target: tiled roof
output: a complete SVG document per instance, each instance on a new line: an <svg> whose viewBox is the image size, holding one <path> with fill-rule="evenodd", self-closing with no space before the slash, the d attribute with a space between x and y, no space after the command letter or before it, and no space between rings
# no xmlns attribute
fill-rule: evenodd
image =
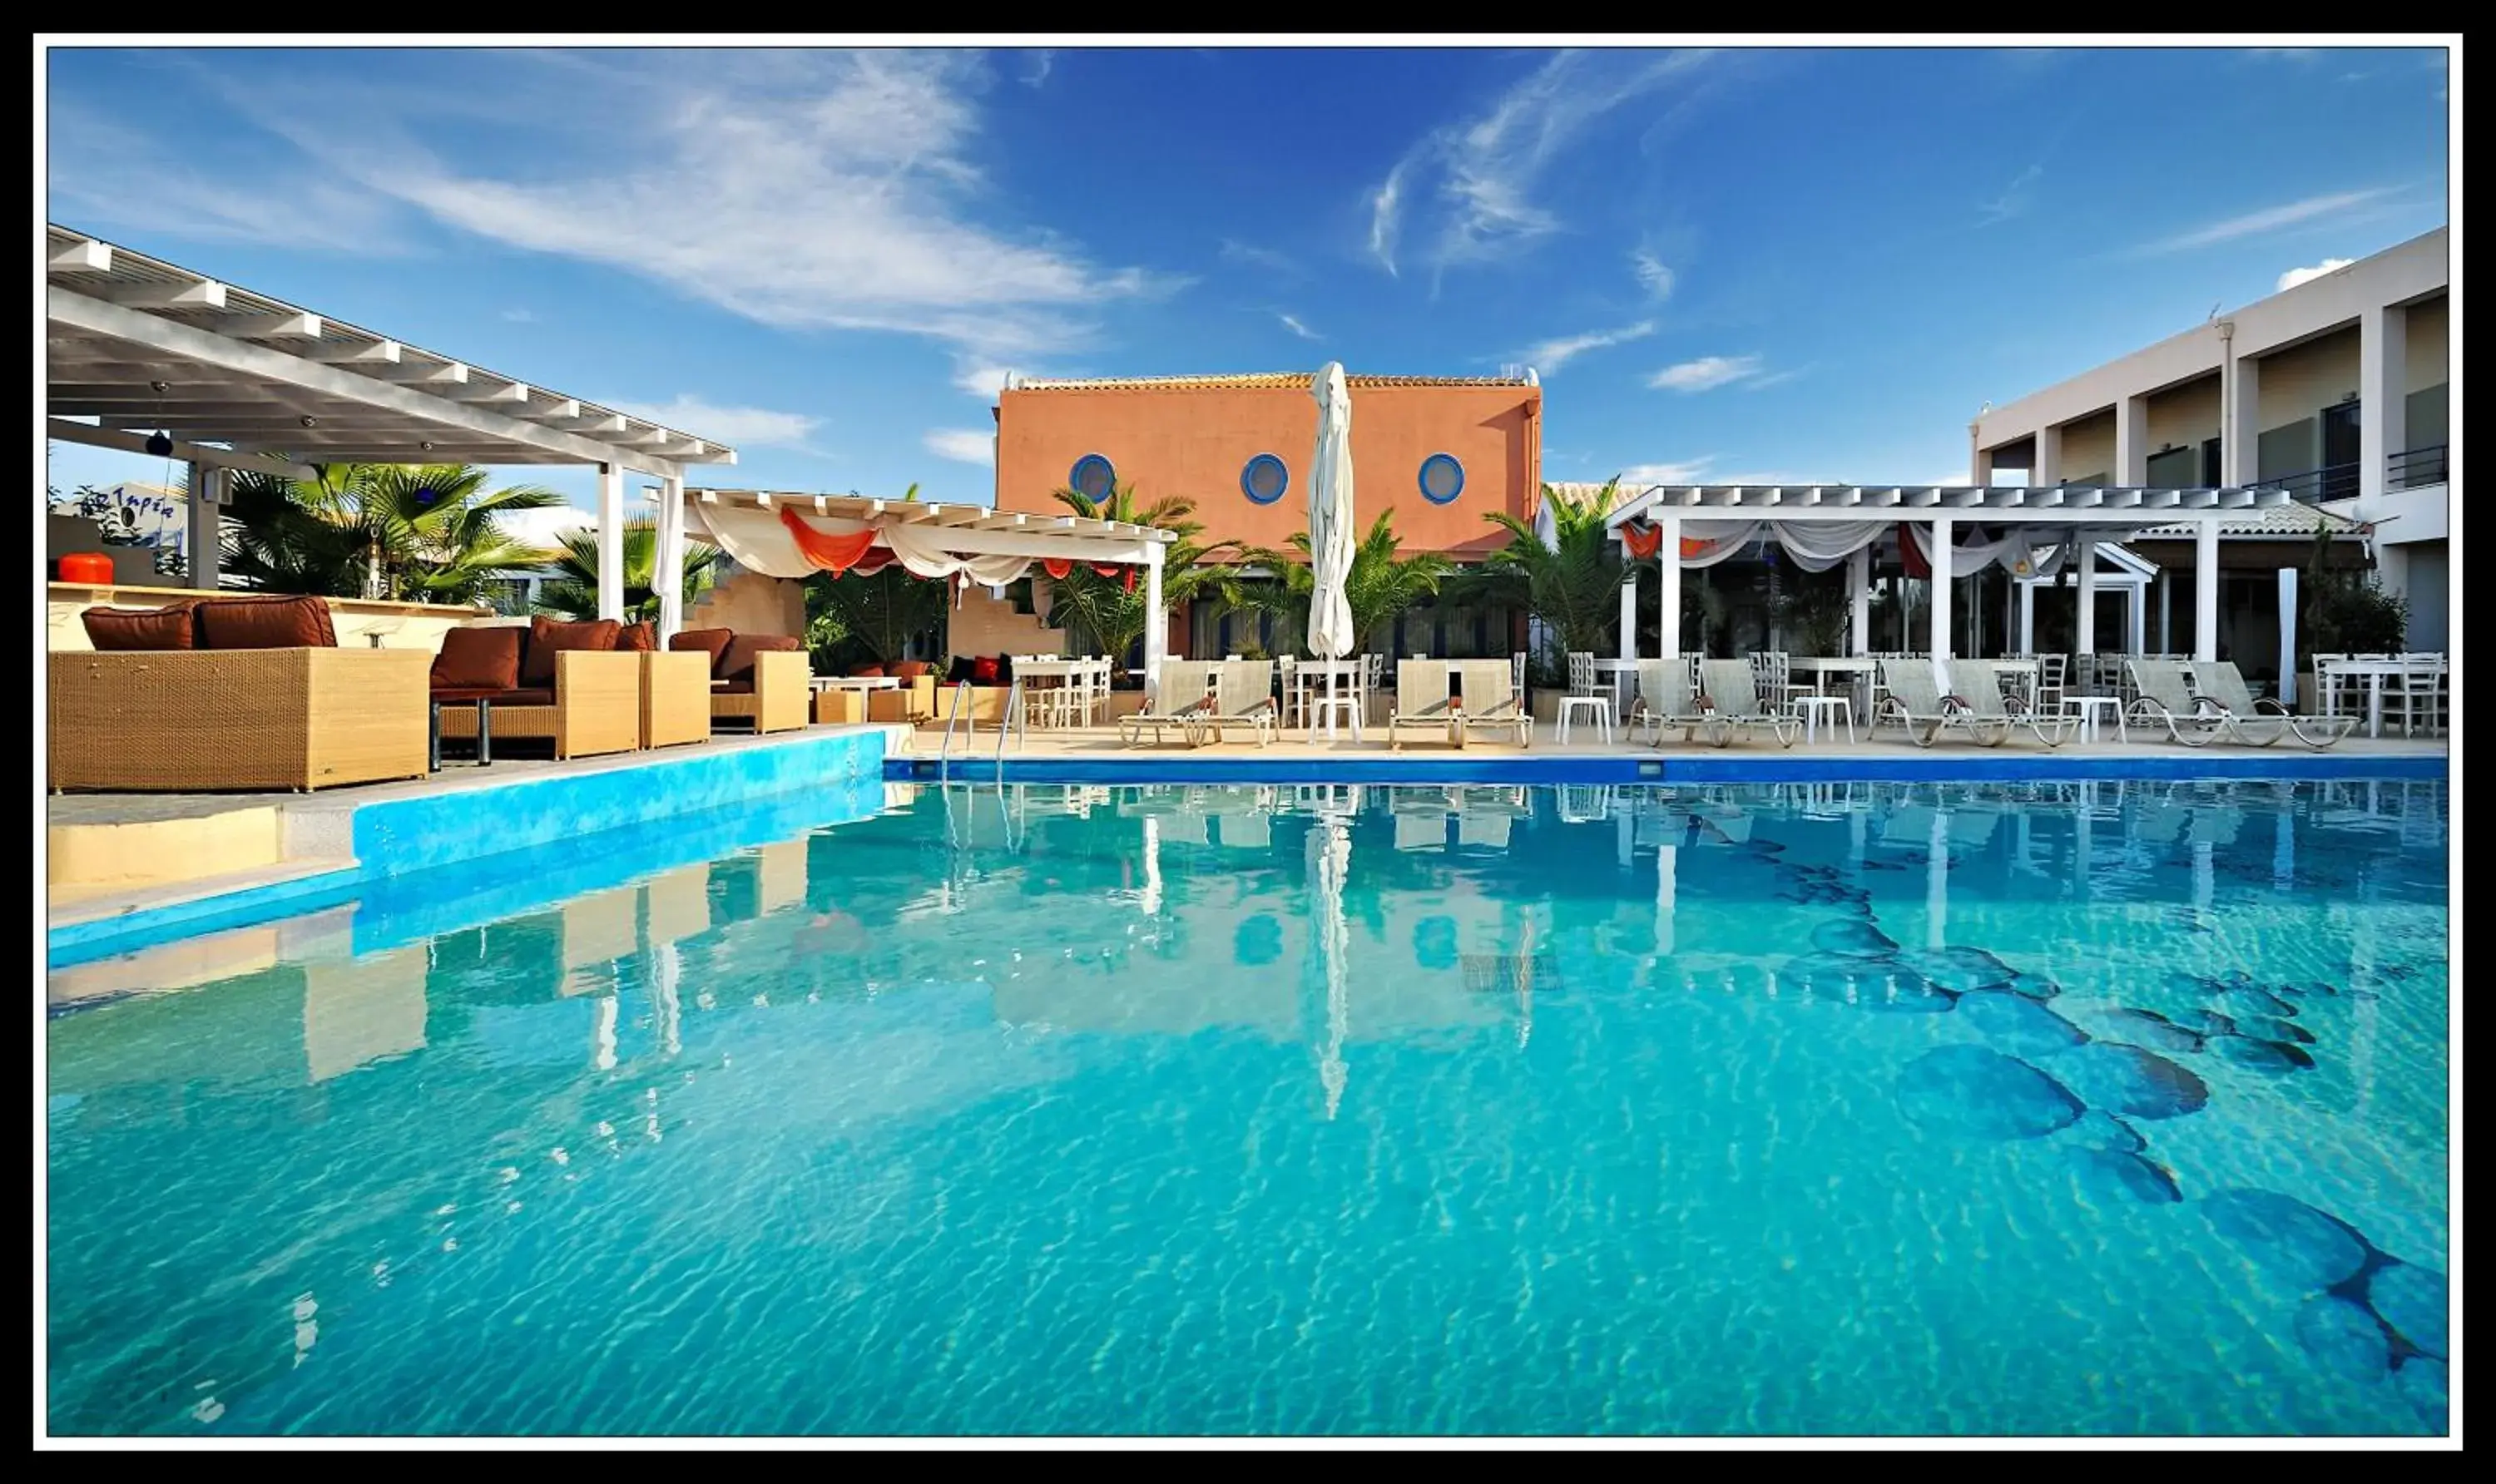
<svg viewBox="0 0 2496 1484"><path fill-rule="evenodd" d="M1606 489L1606 481L1546 481L1546 486L1562 499L1580 503L1594 499ZM1644 486L1618 481L1614 485L1610 503L1610 509L1616 509L1636 498L1641 493Z"/></svg>
<svg viewBox="0 0 2496 1484"><path fill-rule="evenodd" d="M2361 523L2307 504L2293 502L2267 508L2246 510L2218 523L2221 537L2289 539L2313 537L2319 529L2330 529L2335 537L2356 535ZM2191 540L2197 527L2189 522L2142 529L2134 533L2131 540Z"/></svg>
<svg viewBox="0 0 2496 1484"><path fill-rule="evenodd" d="M1012 382L1007 389L1027 390L1116 389L1161 390L1166 389L1308 388L1314 381L1313 372L1272 372L1148 377L1122 377L1076 379L1027 378ZM1347 374L1346 383L1354 388L1452 386L1522 386L1536 385L1520 377L1464 377Z"/></svg>

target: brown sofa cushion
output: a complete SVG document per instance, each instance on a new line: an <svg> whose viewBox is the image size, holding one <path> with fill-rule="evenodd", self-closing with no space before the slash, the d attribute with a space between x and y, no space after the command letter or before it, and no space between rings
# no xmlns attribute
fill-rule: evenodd
<svg viewBox="0 0 2496 1484"><path fill-rule="evenodd" d="M850 673L853 678L883 678L888 674L885 666L879 664L866 664L854 666Z"/></svg>
<svg viewBox="0 0 2496 1484"><path fill-rule="evenodd" d="M448 631L431 668L430 684L436 692L448 689L501 691L517 687L524 630L515 626L461 626Z"/></svg>
<svg viewBox="0 0 2496 1484"><path fill-rule="evenodd" d="M212 650L244 650L337 647L329 606L322 598L306 596L282 598L210 599L191 604L196 647Z"/></svg>
<svg viewBox="0 0 2496 1484"><path fill-rule="evenodd" d="M565 651L613 651L619 625L615 620L600 620L578 623L562 622L542 615L532 619L528 638L519 665L519 680L522 686L535 688L551 685L555 677L557 653Z"/></svg>
<svg viewBox="0 0 2496 1484"><path fill-rule="evenodd" d="M496 705L524 706L551 706L556 702L552 689L524 689L509 687L451 687L435 686L430 693L431 699L440 702L472 702L482 699Z"/></svg>
<svg viewBox="0 0 2496 1484"><path fill-rule="evenodd" d="M889 672L892 676L906 680L911 680L930 674L933 668L929 662L904 661L891 665Z"/></svg>
<svg viewBox="0 0 2496 1484"><path fill-rule="evenodd" d="M619 631L615 648L623 651L651 652L656 650L655 623L642 622L623 626Z"/></svg>
<svg viewBox="0 0 2496 1484"><path fill-rule="evenodd" d="M736 634L731 641L717 663L715 673L717 678L731 681L751 679L757 654L772 652L802 651L803 642L795 636Z"/></svg>
<svg viewBox="0 0 2496 1484"><path fill-rule="evenodd" d="M671 638L668 648L672 651L702 651L710 657L712 677L717 678L721 675L721 662L727 649L735 636L732 631L720 628L683 630Z"/></svg>
<svg viewBox="0 0 2496 1484"><path fill-rule="evenodd" d="M84 609L79 617L92 646L97 651L192 650L194 627L188 605L158 609L122 609L101 606Z"/></svg>

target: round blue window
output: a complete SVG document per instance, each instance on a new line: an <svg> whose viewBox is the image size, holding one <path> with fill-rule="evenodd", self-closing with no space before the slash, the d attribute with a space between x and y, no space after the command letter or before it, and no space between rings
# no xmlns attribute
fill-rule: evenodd
<svg viewBox="0 0 2496 1484"><path fill-rule="evenodd" d="M1247 461L1241 472L1240 484L1242 491L1251 502L1261 505L1271 505L1282 498L1289 486L1288 468L1278 456L1270 453L1259 453Z"/></svg>
<svg viewBox="0 0 2496 1484"><path fill-rule="evenodd" d="M1441 505L1452 503L1461 493L1465 480L1463 468L1454 456L1442 452L1430 455L1420 465L1419 479L1420 491L1426 500Z"/></svg>
<svg viewBox="0 0 2496 1484"><path fill-rule="evenodd" d="M1115 486L1115 471L1109 460L1099 453L1087 453L1075 462L1070 473L1070 488L1095 502L1107 500Z"/></svg>

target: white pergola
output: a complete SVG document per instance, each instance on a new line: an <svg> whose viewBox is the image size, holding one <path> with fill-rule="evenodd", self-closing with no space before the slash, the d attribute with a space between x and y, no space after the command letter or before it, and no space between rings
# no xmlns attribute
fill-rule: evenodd
<svg viewBox="0 0 2496 1484"><path fill-rule="evenodd" d="M737 516L769 515L776 523L784 510L800 518L828 521L848 532L873 531L876 543L921 564L932 558L1065 561L1141 567L1147 613L1162 615L1162 577L1166 547L1177 539L1174 532L1131 522L1056 514L1001 511L985 507L798 492L697 488L660 491L658 572L681 573L689 516L743 565L776 577L793 578L805 574L804 563L757 562L742 554L734 522ZM1155 684L1167 650L1167 618L1146 624L1144 665L1147 688ZM681 579L660 581L664 632L675 632L664 605L681 592Z"/></svg>
<svg viewBox="0 0 2496 1484"><path fill-rule="evenodd" d="M2223 523L2291 502L2282 489L2167 489L2066 486L2029 487L1814 485L1808 486L1657 485L1619 505L1606 522L1617 541L1633 526L1651 526L1662 536L1658 548L1660 644L1667 655L1680 652L1680 544L1685 522L1924 523L1930 527L1931 641L1937 666L1950 659L1952 544L1960 524L2051 527L2056 538L2074 538L2093 558L2096 545L2152 528L2190 526L2196 542L2196 657L2216 660L2219 537ZM1852 654L1868 653L1870 547L1866 544L1847 557ZM1637 659L1638 566L1634 561L1621 596L1622 658ZM2080 644L2093 649L2093 608L2099 561L2078 564Z"/></svg>
<svg viewBox="0 0 2496 1484"><path fill-rule="evenodd" d="M142 453L159 434L191 468L190 539L194 586L216 587L216 520L229 472L243 468L313 478L315 465L354 462L411 464L586 465L599 470L600 611L610 618L623 612L624 478L634 470L680 490L687 466L735 463L733 448L477 367L53 224L47 241L47 438Z"/></svg>

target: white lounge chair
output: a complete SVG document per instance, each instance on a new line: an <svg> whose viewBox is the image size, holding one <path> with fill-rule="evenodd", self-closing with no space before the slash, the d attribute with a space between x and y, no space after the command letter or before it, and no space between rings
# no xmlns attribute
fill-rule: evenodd
<svg viewBox="0 0 2496 1484"><path fill-rule="evenodd" d="M1204 711L1192 717L1187 725L1191 743L1221 743L1224 727L1250 729L1263 747L1272 741L1279 714L1272 694L1273 662L1269 661L1224 661L1212 665L1213 674L1209 703Z"/></svg>
<svg viewBox="0 0 2496 1484"><path fill-rule="evenodd" d="M1435 740L1451 740L1451 714L1449 702L1451 663L1422 658L1398 661L1394 709L1388 720L1389 751L1399 750L1403 733L1411 730Z"/></svg>
<svg viewBox="0 0 2496 1484"><path fill-rule="evenodd" d="M1135 745L1150 730L1154 745L1160 745L1165 727L1179 727L1183 740L1194 741L1190 731L1196 720L1208 713L1213 705L1213 675L1217 663L1166 659L1162 662L1156 688L1145 708L1120 719L1119 731L1122 744Z"/></svg>
<svg viewBox="0 0 2496 1484"><path fill-rule="evenodd" d="M1707 732L1707 740L1718 743L1718 718L1700 707L1692 678L1692 661L1686 657L1638 661L1636 696L1628 726L1634 743L1641 729L1651 730L1655 746L1662 747L1666 729L1679 729L1685 742L1693 739L1703 727Z"/></svg>
<svg viewBox="0 0 2496 1484"><path fill-rule="evenodd" d="M2256 747L2268 747L2291 735L2317 751L2336 743L2356 728L2356 718L2296 716L2272 699L2255 700L2232 662L2135 660L2130 663L2139 698L2133 704L2132 721L2163 726L2170 739L2195 748L2219 739Z"/></svg>
<svg viewBox="0 0 2496 1484"><path fill-rule="evenodd" d="M1985 746L1998 746L2011 735L2008 718L1980 716L1966 698L1940 693L1928 656L1882 659L1883 683L1887 691L1878 720L1894 719L1903 724L1910 737L1918 746L1929 746L1946 732L1955 733Z"/></svg>
<svg viewBox="0 0 2496 1484"><path fill-rule="evenodd" d="M1510 660L1455 661L1452 666L1459 678L1462 721L1468 739L1476 730L1497 734L1513 731L1517 747L1530 747L1533 718L1514 687Z"/></svg>
<svg viewBox="0 0 2496 1484"><path fill-rule="evenodd" d="M2001 721L2013 731L2024 727L2048 749L2058 747L2077 732L2079 717L2041 715L2024 700L2005 698L1998 671L1987 662L1959 659L1951 661L1952 695L1967 701L1974 716L1982 721Z"/></svg>
<svg viewBox="0 0 2496 1484"><path fill-rule="evenodd" d="M1765 730L1783 746L1790 748L1802 732L1800 720L1765 710L1761 703L1759 680L1750 659L1701 661L1700 709L1711 712L1721 727L1743 730ZM1730 741L1730 730L1719 746Z"/></svg>

